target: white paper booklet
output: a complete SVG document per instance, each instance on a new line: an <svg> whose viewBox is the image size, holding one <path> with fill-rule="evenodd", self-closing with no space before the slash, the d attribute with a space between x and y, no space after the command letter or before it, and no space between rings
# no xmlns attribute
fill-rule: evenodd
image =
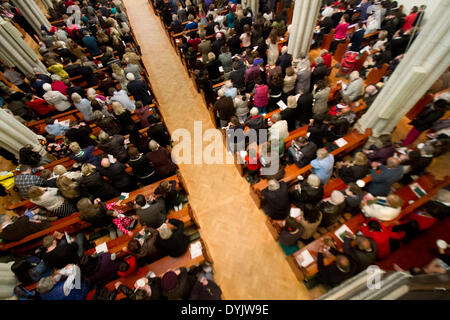
<svg viewBox="0 0 450 320"><path fill-rule="evenodd" d="M102 244L96 246L96 253L100 254L101 253L108 252L108 250L106 242L105 242L101 243Z"/></svg>
<svg viewBox="0 0 450 320"><path fill-rule="evenodd" d="M280 108L281 111L285 110L287 107L287 105L283 102L285 101L281 100L277 102L277 104Z"/></svg>
<svg viewBox="0 0 450 320"><path fill-rule="evenodd" d="M354 233L350 230L350 228L345 224L344 224L339 228L335 231L335 233L336 237L343 242L344 242L344 233L347 231L352 234Z"/></svg>
<svg viewBox="0 0 450 320"><path fill-rule="evenodd" d="M191 258L194 259L202 255L202 246L200 241L196 241L190 245L190 250Z"/></svg>
<svg viewBox="0 0 450 320"><path fill-rule="evenodd" d="M340 138L340 139L335 140L335 142L338 147L342 147L346 145L348 143L344 138Z"/></svg>
<svg viewBox="0 0 450 320"><path fill-rule="evenodd" d="M315 261L314 260L314 259L310 253L307 249L306 249L302 251L301 254L296 257L297 262L303 267L307 267L308 266ZM301 262L299 261L300 259L301 256Z"/></svg>

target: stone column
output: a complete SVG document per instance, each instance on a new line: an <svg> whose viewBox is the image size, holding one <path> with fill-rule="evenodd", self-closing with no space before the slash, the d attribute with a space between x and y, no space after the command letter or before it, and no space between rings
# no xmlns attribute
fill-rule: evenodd
<svg viewBox="0 0 450 320"><path fill-rule="evenodd" d="M321 0L295 0L293 13L292 24L290 31L288 47L288 53L292 54L294 59L299 57L302 54L308 54L311 45L313 34L321 4Z"/></svg>
<svg viewBox="0 0 450 320"><path fill-rule="evenodd" d="M29 23L38 34L41 34L41 25L44 25L50 31L51 25L47 18L40 9L37 5L34 0L12 0L13 4L17 7L22 14Z"/></svg>
<svg viewBox="0 0 450 320"><path fill-rule="evenodd" d="M24 41L21 34L11 23L4 20L0 16L0 59L4 61L9 66L15 66L21 70L23 74L33 73L33 67L43 73L47 73L46 67L42 63L37 55Z"/></svg>
<svg viewBox="0 0 450 320"><path fill-rule="evenodd" d="M242 0L242 5L243 9L248 8L252 9L253 15L255 18L257 14L259 9L259 0Z"/></svg>
<svg viewBox="0 0 450 320"><path fill-rule="evenodd" d="M39 154L40 153L43 157L47 154L45 150L39 142L38 139L43 137L36 134L24 125L14 118L14 116L3 109L0 109L0 146L14 154L18 157L20 149L26 144L30 144L40 150Z"/></svg>
<svg viewBox="0 0 450 320"><path fill-rule="evenodd" d="M399 65L397 67L369 109L361 118L355 126L360 132L364 132L368 128L372 128L374 137L378 137L382 134L390 134L402 118L408 112L450 65L450 34L448 31L450 28L450 2L447 0L436 0L440 1L433 13L428 13L430 22L425 25Z"/></svg>

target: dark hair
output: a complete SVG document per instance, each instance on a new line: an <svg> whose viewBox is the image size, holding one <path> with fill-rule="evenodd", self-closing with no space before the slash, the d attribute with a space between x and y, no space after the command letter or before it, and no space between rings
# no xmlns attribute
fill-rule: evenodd
<svg viewBox="0 0 450 320"><path fill-rule="evenodd" d="M317 221L319 219L320 215L320 211L316 207L311 204L308 203L307 205L306 203L303 209L303 216L309 223L313 223Z"/></svg>
<svg viewBox="0 0 450 320"><path fill-rule="evenodd" d="M136 147L132 146L130 146L127 150L129 157L132 158L136 157L139 153L139 151Z"/></svg>
<svg viewBox="0 0 450 320"><path fill-rule="evenodd" d="M147 292L148 291L146 291L142 289L137 289L135 293L135 299L138 300L149 300L150 298Z"/></svg>
<svg viewBox="0 0 450 320"><path fill-rule="evenodd" d="M382 230L380 224L377 220L372 220L368 222L368 226L370 230L380 231Z"/></svg>
<svg viewBox="0 0 450 320"><path fill-rule="evenodd" d="M46 135L47 144L48 143L52 143L56 141L56 136L52 134L50 134Z"/></svg>
<svg viewBox="0 0 450 320"><path fill-rule="evenodd" d="M51 118L46 118L45 121L46 124L53 124L55 120Z"/></svg>
<svg viewBox="0 0 450 320"><path fill-rule="evenodd" d="M122 272L126 272L129 268L129 264L124 261L120 263L118 267L119 271Z"/></svg>
<svg viewBox="0 0 450 320"><path fill-rule="evenodd" d="M141 247L141 246L138 240L134 238L128 242L128 250L133 253L134 253L138 252Z"/></svg>
<svg viewBox="0 0 450 320"><path fill-rule="evenodd" d="M96 257L89 255L84 255L80 258L79 265L80 269L83 274L89 275L93 273L96 269L98 265L98 256Z"/></svg>
<svg viewBox="0 0 450 320"><path fill-rule="evenodd" d="M145 206L146 202L145 196L141 194L138 194L135 198L135 202L140 206Z"/></svg>
<svg viewBox="0 0 450 320"><path fill-rule="evenodd" d="M91 102L91 106L93 111L102 111L102 107L99 102L95 99L94 98Z"/></svg>
<svg viewBox="0 0 450 320"><path fill-rule="evenodd" d="M143 106L143 105L142 101L136 101L135 103L135 107L138 109L142 108Z"/></svg>

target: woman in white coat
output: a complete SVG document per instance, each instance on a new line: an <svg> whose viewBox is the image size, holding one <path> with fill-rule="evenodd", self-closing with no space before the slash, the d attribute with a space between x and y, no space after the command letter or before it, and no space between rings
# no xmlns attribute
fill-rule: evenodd
<svg viewBox="0 0 450 320"><path fill-rule="evenodd" d="M51 86L48 82L43 85L43 88L46 92L43 96L47 103L54 106L57 110L61 112L65 111L71 107L71 103L69 102L67 97L65 95L58 91L53 91Z"/></svg>

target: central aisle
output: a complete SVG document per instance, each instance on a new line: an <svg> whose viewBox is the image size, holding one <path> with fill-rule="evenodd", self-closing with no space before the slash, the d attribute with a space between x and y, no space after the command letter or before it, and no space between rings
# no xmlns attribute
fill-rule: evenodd
<svg viewBox="0 0 450 320"><path fill-rule="evenodd" d="M222 289L225 299L310 299L306 286L297 281L286 260L285 255L269 233L265 223L265 215L256 207L249 194L249 185L239 174L234 165L191 165L179 164L180 169L189 190L189 201L199 220L201 235L208 247L214 263L215 279ZM142 50L144 62L149 73L151 82L167 127L171 133L177 128L185 128L193 135L193 121L202 121L203 130L214 128L202 98L196 91L181 62L170 42L159 20L146 0L124 0L131 24Z"/></svg>

